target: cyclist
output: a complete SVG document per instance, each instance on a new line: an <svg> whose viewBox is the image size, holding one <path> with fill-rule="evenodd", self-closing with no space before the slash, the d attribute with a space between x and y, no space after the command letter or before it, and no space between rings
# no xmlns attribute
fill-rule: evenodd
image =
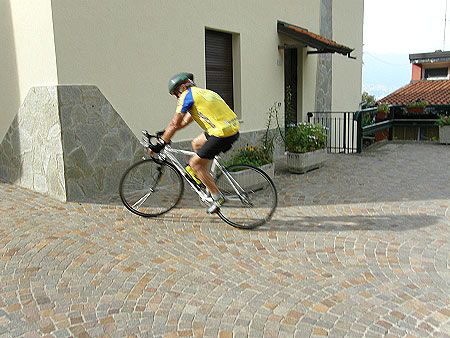
<svg viewBox="0 0 450 338"><path fill-rule="evenodd" d="M208 214L217 212L224 201L223 196L218 189L209 171L208 166L209 162L217 155L221 152L225 152L229 150L234 142L239 138L239 129L240 125L236 115L218 94L210 90L197 87L193 80L194 78L192 73L180 73L173 76L169 81L169 93L177 98L178 102L175 114L162 135L163 144L159 144L154 151L159 152L165 145L169 143L175 132L189 125L192 121L196 121L204 131L192 141L192 147L196 154L190 159L189 164L192 169L211 194L213 201L212 205L207 209Z"/></svg>

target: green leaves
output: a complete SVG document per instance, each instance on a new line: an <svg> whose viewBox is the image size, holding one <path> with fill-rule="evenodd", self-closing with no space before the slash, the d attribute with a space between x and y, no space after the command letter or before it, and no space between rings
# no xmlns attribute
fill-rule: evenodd
<svg viewBox="0 0 450 338"><path fill-rule="evenodd" d="M225 162L226 165L239 164L249 164L258 167L273 162L273 151L267 148L258 146L248 145L248 144L243 148L238 148L236 152L230 160Z"/></svg>
<svg viewBox="0 0 450 338"><path fill-rule="evenodd" d="M438 119L437 119L435 124L438 126L442 127L448 125L450 125L450 116L440 115L439 115Z"/></svg>
<svg viewBox="0 0 450 338"><path fill-rule="evenodd" d="M295 153L304 153L313 151L325 148L327 143L326 127L324 127L319 124L314 125L309 123L300 123L296 126L291 126L286 129L285 144L287 151Z"/></svg>
<svg viewBox="0 0 450 338"><path fill-rule="evenodd" d="M282 105L280 102L275 102L269 109L268 114L267 112L268 117L265 130L260 141L261 146L247 144L244 148L238 148L231 159L225 162L226 165L239 164L249 164L258 167L266 164L273 163L274 144L278 131L281 135L278 119L278 115ZM273 119L276 124L275 130L273 127Z"/></svg>

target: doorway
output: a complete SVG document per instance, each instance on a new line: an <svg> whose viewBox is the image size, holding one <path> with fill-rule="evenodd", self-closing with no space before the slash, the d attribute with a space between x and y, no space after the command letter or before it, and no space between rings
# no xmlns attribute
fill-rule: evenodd
<svg viewBox="0 0 450 338"><path fill-rule="evenodd" d="M285 92L285 127L292 124L297 124L297 103L298 99L297 95L298 79L298 52L296 48L290 49L285 49L284 54L284 58Z"/></svg>

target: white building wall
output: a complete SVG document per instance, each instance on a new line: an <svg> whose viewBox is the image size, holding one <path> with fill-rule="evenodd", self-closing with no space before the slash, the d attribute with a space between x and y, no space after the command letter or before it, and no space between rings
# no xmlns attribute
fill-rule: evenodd
<svg viewBox="0 0 450 338"><path fill-rule="evenodd" d="M0 0L0 111L0 141L2 140L13 119L31 87L38 86L57 85L57 75L51 4L51 0L38 0L16 1Z"/></svg>
<svg viewBox="0 0 450 338"><path fill-rule="evenodd" d="M348 0L344 1L333 1L333 39L339 43L356 49L350 54L357 59L352 59L336 54L333 55L333 92L332 105L333 111L356 111L359 107L361 100L362 76L362 71L355 71L355 69L362 69L362 51L363 29L363 1L357 0ZM361 13L361 15L353 15L353 13Z"/></svg>
<svg viewBox="0 0 450 338"><path fill-rule="evenodd" d="M4 135L30 86L86 84L98 86L136 135L144 128L152 131L164 128L173 115L176 103L167 92L167 80L178 71L192 71L199 86L205 86L205 27L233 33L241 55L235 58L235 71L241 74L235 78L236 109L243 119L242 131L250 131L264 128L267 110L275 101L284 102L283 51L277 49L280 39L276 27L278 19L319 33L320 0L284 0L277 2L269 0L185 1L141 0L36 0L24 1L0 0L2 5L10 3L11 22L9 32L14 34L0 33L0 42L8 42L14 52L0 51L0 56L6 55L10 61L6 67L17 79L17 86L0 81L10 95L0 94L0 140ZM346 105L350 109L357 109L356 98L360 96L361 60L349 60L339 54L333 57L333 109ZM359 16L362 23L362 5L356 6L359 0L341 0L333 2L334 38L337 42L362 49L362 27L355 27L348 22ZM307 48L298 50L303 54L302 68L301 105L298 110L304 114L314 110L317 63L317 55L306 55ZM194 125L177 134L176 140L186 140L201 131ZM339 94L338 86L345 92L350 87L341 85L339 72L345 72L347 81L360 79L350 86L352 93Z"/></svg>
<svg viewBox="0 0 450 338"><path fill-rule="evenodd" d="M277 18L316 29L318 25L314 17L318 18L319 8L314 1L286 1L286 6L270 1L250 1L231 0L224 2L198 1L194 2L178 2L135 0L132 6L127 2L118 0L76 1L59 1L53 3L56 49L60 84L94 84L100 88L136 134L144 127L153 130L164 128L173 114L176 102L167 94L167 81L174 74L181 71L194 72L198 86L206 86L204 34L205 27L232 33L239 37L240 57L234 61L236 66L240 63L240 94L234 97L242 100L236 104L243 121L242 128L244 132L264 128L265 114L274 102L284 100L283 64L276 64L283 54L278 49ZM200 130L195 126L191 126L176 135L178 140L190 138Z"/></svg>

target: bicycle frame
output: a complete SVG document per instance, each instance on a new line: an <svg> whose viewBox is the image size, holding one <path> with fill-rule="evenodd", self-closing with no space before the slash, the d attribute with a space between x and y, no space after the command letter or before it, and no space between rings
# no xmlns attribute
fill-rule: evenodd
<svg viewBox="0 0 450 338"><path fill-rule="evenodd" d="M153 136L144 130L142 144L147 151L141 160L128 167L122 176L119 186L119 195L125 207L133 213L143 217L155 217L163 214L175 207L180 201L183 195L184 180L199 197L200 203L209 208L216 205L209 191L194 176L189 168L185 169L185 159L181 159L179 155L187 157L194 156L193 159L197 159L196 152L174 148L161 139L162 131ZM238 164L227 167L220 163L220 156L216 156L210 161L204 161L210 165L204 169L208 170L221 191L225 200L220 203L229 201L215 210L218 216L229 225L242 229L252 229L266 223L272 216L277 206L277 191L272 179L262 170L247 164ZM156 144L150 141L156 139Z"/></svg>
<svg viewBox="0 0 450 338"><path fill-rule="evenodd" d="M211 203L212 199L208 195L206 192L199 188L199 186L195 184L188 179L187 178L189 175L185 169L174 155L175 154L180 154L190 156L196 155L196 152L173 148L169 145L166 145L162 151L158 154L155 154L158 160L163 161L167 161L173 164L176 168L182 175L189 184L193 190L197 193L202 201L206 203ZM245 195L244 196L245 191L233 177L229 173L224 166L220 164L219 160L219 156L215 156L215 157L212 161L210 172L213 177L218 169L223 173L238 196L240 200L246 203L250 203Z"/></svg>

